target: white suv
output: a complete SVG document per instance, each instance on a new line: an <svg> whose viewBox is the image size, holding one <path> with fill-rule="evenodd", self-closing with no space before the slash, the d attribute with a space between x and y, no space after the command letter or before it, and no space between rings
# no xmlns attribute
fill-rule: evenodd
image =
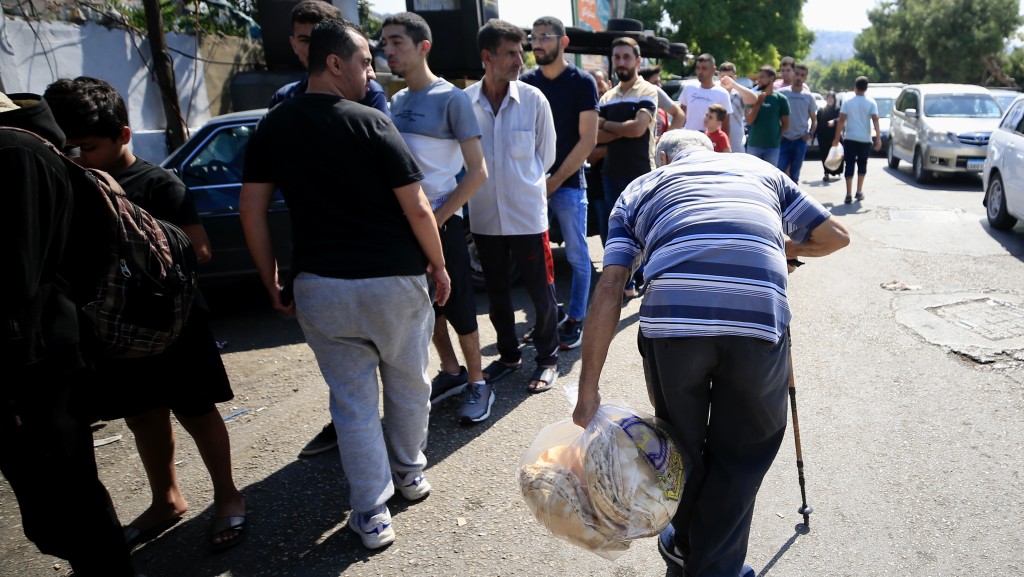
<svg viewBox="0 0 1024 577"><path fill-rule="evenodd" d="M1018 220L1024 221L1024 96L1017 96L1007 109L1001 120L998 128L992 133L984 166L983 179L985 194L983 202L990 225L999 230L1011 230Z"/></svg>
<svg viewBox="0 0 1024 577"><path fill-rule="evenodd" d="M892 168L898 168L900 160L912 161L913 175L917 182L925 183L936 173L980 173L983 167L990 135L998 125L1002 112L998 103L988 90L980 86L960 84L918 84L905 86L896 100L891 119L888 165Z"/></svg>

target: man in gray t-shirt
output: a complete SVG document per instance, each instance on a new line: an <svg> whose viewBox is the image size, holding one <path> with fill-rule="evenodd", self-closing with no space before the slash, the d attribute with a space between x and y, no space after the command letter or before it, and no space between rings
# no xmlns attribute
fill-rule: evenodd
<svg viewBox="0 0 1024 577"><path fill-rule="evenodd" d="M436 316L433 342L441 362L441 369L432 382L431 402L436 403L464 391L460 421L465 424L483 421L488 417L495 398L490 385L483 377L474 290L461 210L463 206L487 178L479 125L469 97L460 89L433 74L426 63L432 43L431 31L425 20L417 14L405 12L390 16L384 21L381 36L390 69L405 79L407 86L392 97L391 112L393 121L425 175L421 185L439 224L447 271L452 280L452 293L444 307L435 307ZM448 332L448 323L455 329L466 365L460 366ZM455 179L465 165L466 173L460 180Z"/></svg>
<svg viewBox="0 0 1024 577"><path fill-rule="evenodd" d="M793 65L792 84L778 91L787 98L790 108L790 118L787 129L783 132L777 166L798 184L804 158L808 144L817 128L817 106L810 90L805 83L808 73L808 68L803 62Z"/></svg>

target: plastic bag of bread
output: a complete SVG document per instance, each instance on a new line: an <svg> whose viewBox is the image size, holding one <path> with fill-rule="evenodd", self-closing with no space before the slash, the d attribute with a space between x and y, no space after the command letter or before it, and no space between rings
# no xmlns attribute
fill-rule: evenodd
<svg viewBox="0 0 1024 577"><path fill-rule="evenodd" d="M667 526L676 510L685 479L682 457L671 440L666 425L651 415L622 406L605 404L601 406L585 431L567 418L545 427L521 459L518 478L520 488L529 509L536 519L557 537L609 559L616 559L624 553L635 539L657 535Z"/></svg>

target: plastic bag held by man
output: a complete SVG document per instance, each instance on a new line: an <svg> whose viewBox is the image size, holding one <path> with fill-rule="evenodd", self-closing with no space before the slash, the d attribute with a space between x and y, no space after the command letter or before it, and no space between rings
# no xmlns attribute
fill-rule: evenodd
<svg viewBox="0 0 1024 577"><path fill-rule="evenodd" d="M658 535L669 523L677 508L685 479L682 458L667 432L667 426L651 415L624 407L606 404L601 406L585 431L567 419L545 426L520 461L519 485L527 505L534 517L557 537L609 559L616 559L626 551L634 539Z"/></svg>
<svg viewBox="0 0 1024 577"><path fill-rule="evenodd" d="M828 169L834 171L841 165L844 159L844 149L841 143L837 143L836 145L831 147L828 152L824 164Z"/></svg>

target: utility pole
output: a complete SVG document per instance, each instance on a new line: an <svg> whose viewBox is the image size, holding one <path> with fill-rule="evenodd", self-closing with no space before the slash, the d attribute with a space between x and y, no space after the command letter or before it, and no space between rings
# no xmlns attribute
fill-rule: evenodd
<svg viewBox="0 0 1024 577"><path fill-rule="evenodd" d="M150 44L153 61L153 70L161 93L166 122L166 137L169 151L175 150L186 141L186 128L181 113L172 62L169 56L164 32L159 0L143 0L147 26L147 36Z"/></svg>

